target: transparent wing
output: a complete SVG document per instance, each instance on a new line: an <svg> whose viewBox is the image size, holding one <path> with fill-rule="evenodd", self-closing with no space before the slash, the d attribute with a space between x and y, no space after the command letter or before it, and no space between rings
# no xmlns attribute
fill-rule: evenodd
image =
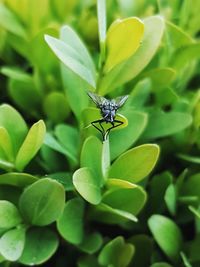
<svg viewBox="0 0 200 267"><path fill-rule="evenodd" d="M107 99L103 97L91 92L87 92L88 95L93 101L97 106L98 107L107 101Z"/></svg>
<svg viewBox="0 0 200 267"><path fill-rule="evenodd" d="M125 103L128 97L128 95L124 95L126 96L121 96L116 98L115 100L114 98L115 104L119 109L124 103Z"/></svg>

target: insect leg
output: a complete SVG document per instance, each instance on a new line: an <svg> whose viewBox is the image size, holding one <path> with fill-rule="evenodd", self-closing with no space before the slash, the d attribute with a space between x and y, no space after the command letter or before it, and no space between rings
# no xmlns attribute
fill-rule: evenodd
<svg viewBox="0 0 200 267"><path fill-rule="evenodd" d="M116 128L124 123L123 121L115 120L113 121L115 122L110 123L113 125L109 128L108 128L105 134L105 139L107 139L107 137L112 129L115 128ZM114 123L119 123L115 125Z"/></svg>
<svg viewBox="0 0 200 267"><path fill-rule="evenodd" d="M105 121L103 119L99 119L101 120L98 120L91 122L92 126L94 126L102 135L104 140L105 131L102 125L100 124ZM97 127L96 125L98 122L101 128Z"/></svg>
<svg viewBox="0 0 200 267"><path fill-rule="evenodd" d="M105 132L105 130L102 125L102 124L104 121L104 119L103 119L99 121L99 124L102 130L102 132Z"/></svg>

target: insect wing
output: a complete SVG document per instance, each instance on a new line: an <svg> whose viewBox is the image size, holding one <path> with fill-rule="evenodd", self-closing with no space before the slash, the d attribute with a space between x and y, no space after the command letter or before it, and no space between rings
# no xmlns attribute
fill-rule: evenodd
<svg viewBox="0 0 200 267"><path fill-rule="evenodd" d="M118 107L116 108L120 108L126 101L128 97L128 95L124 95L126 96L121 96L116 98L115 101L115 105Z"/></svg>
<svg viewBox="0 0 200 267"><path fill-rule="evenodd" d="M98 95L91 92L87 92L89 97L90 97L97 106L98 107L99 107L104 104L107 100L103 97Z"/></svg>

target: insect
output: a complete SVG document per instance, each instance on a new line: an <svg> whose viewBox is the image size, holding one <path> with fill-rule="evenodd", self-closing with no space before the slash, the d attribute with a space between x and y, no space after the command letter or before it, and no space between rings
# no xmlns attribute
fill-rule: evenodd
<svg viewBox="0 0 200 267"><path fill-rule="evenodd" d="M91 92L87 92L89 96L100 110L102 118L98 120L96 120L90 123L99 131L100 131L103 137L103 141L105 141L106 140L109 133L112 129L117 127L123 124L123 121L117 120L115 119L117 111L126 101L128 97L128 95L118 97L115 99L110 100L98 95ZM106 122L104 123L110 123L111 125L111 127L106 130L103 128L102 123Z"/></svg>

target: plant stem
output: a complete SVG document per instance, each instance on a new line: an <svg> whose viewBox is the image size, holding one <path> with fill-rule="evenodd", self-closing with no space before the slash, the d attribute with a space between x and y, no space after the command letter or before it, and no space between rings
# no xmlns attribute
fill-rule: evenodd
<svg viewBox="0 0 200 267"><path fill-rule="evenodd" d="M102 150L102 171L104 179L105 183L106 182L109 168L110 166L110 152L109 139L109 135L105 141L103 141Z"/></svg>

